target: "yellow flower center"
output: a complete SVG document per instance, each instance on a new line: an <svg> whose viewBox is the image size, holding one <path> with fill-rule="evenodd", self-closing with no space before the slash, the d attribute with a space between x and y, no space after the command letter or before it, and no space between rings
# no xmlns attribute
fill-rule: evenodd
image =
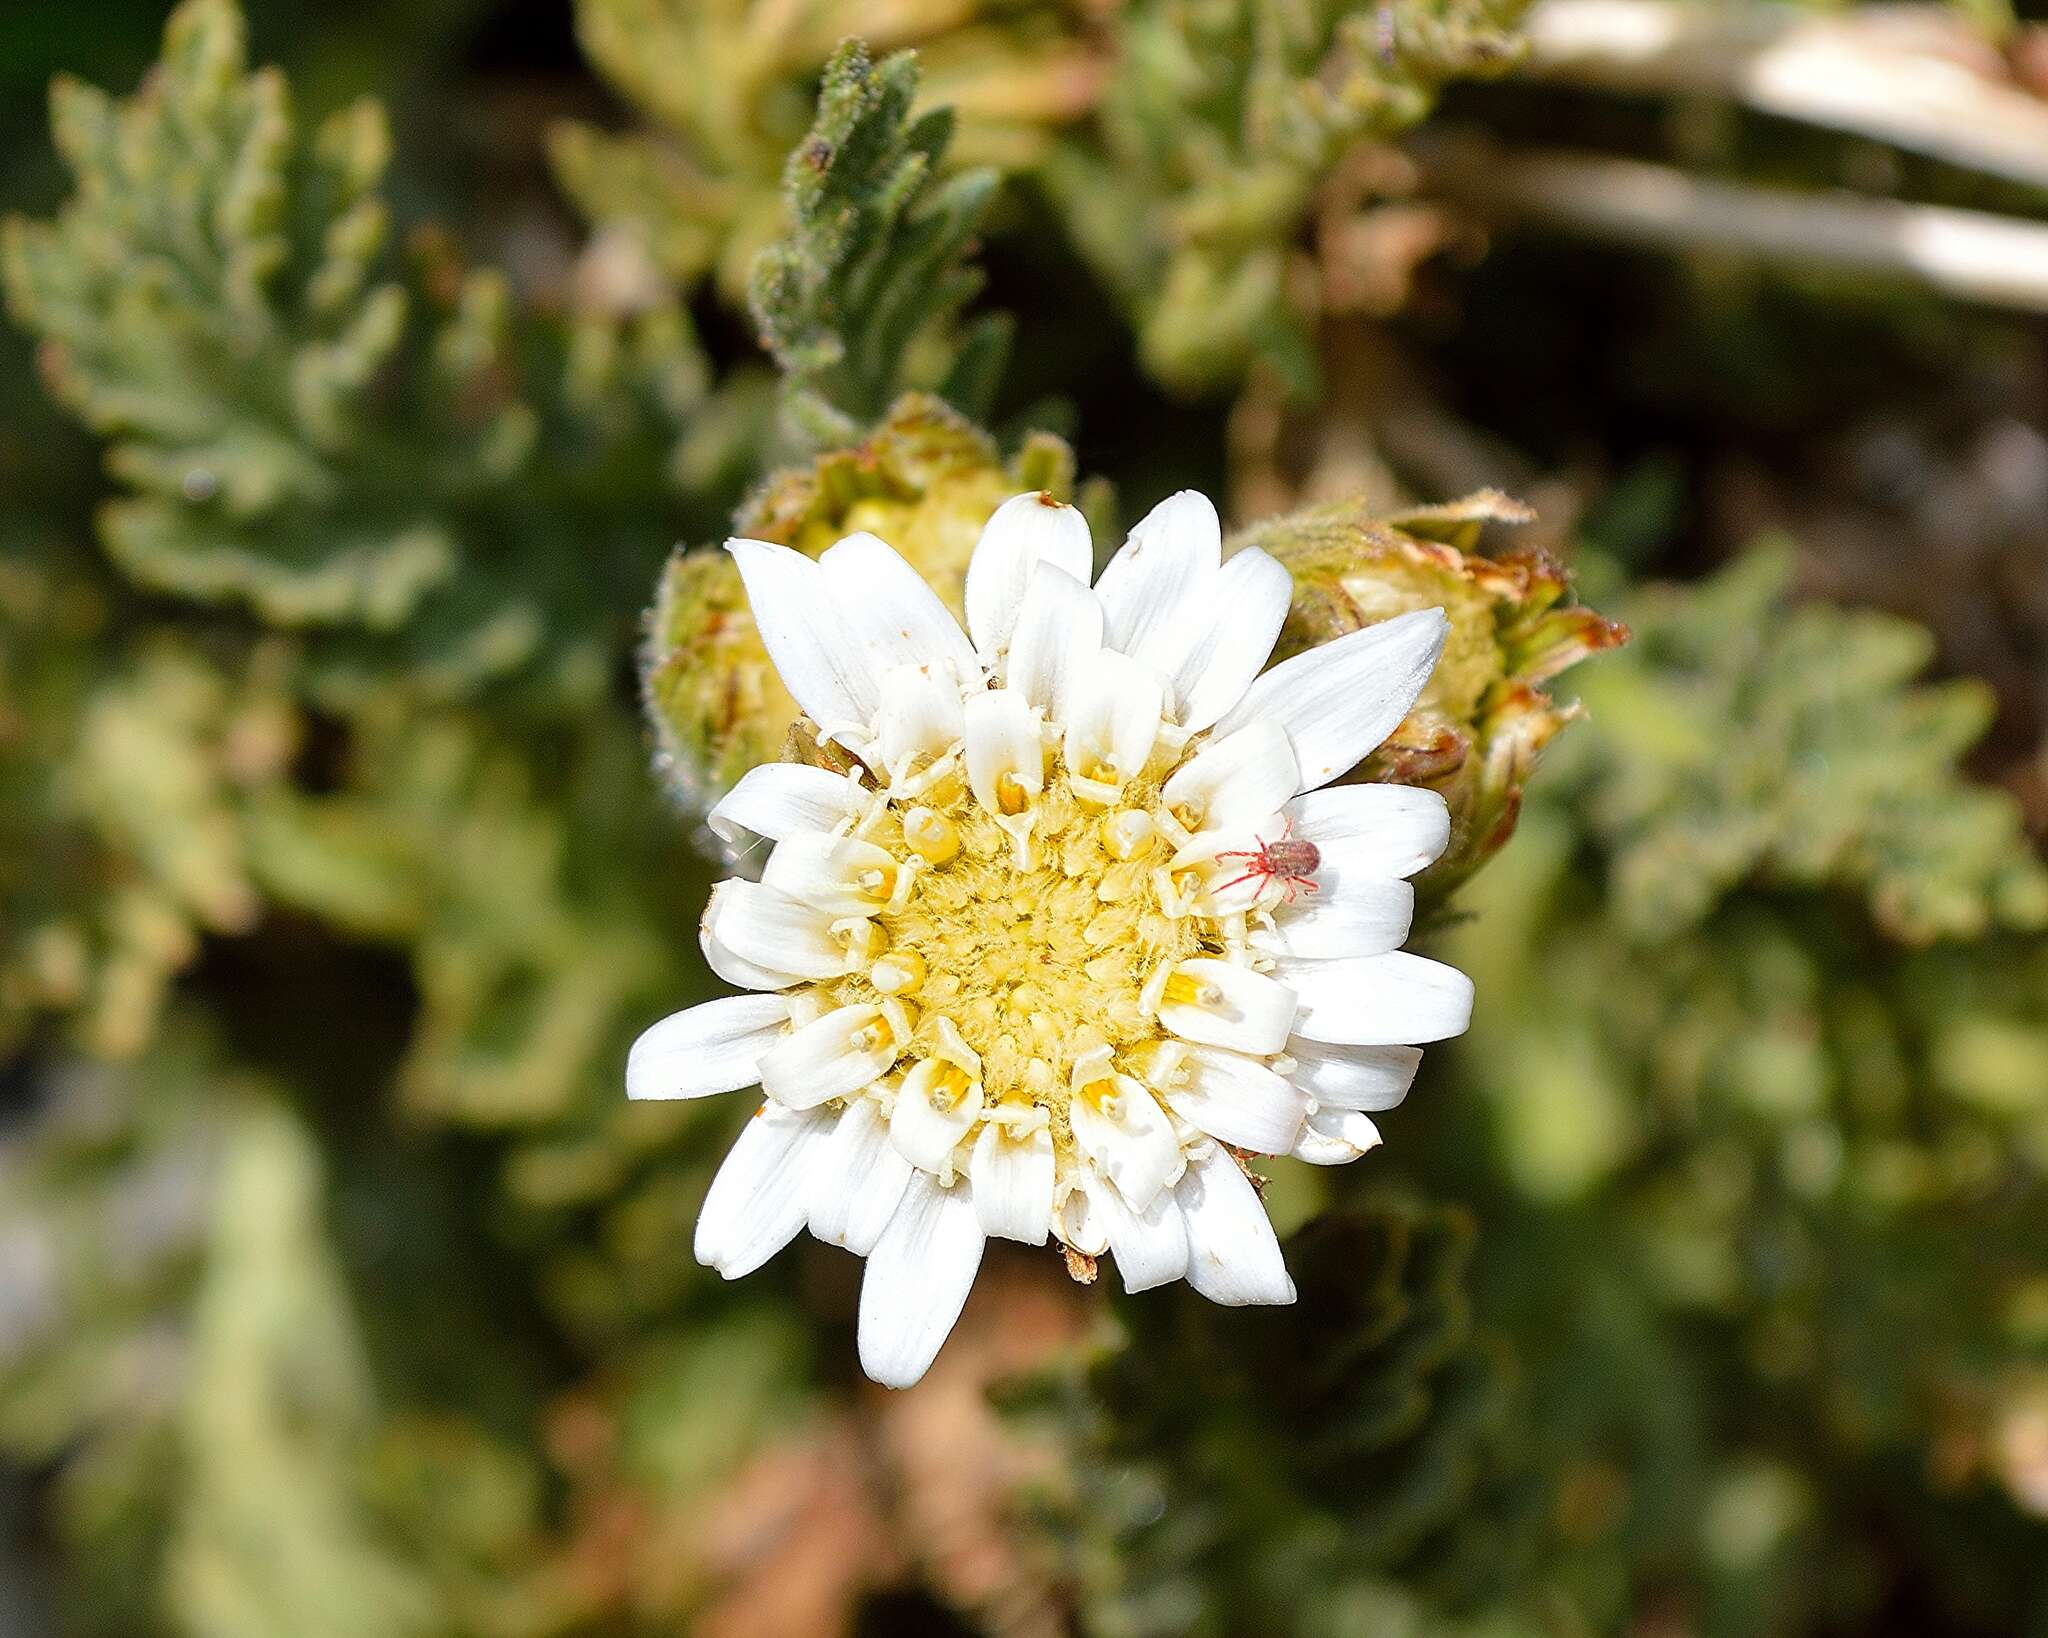
<svg viewBox="0 0 2048 1638"><path fill-rule="evenodd" d="M1160 900L1169 850L1149 811L1158 798L1155 779L1130 780L1114 809L1079 800L1062 769L1036 795L1010 775L999 789L1004 818L1035 810L1027 849L950 774L908 800L883 802L856 834L901 861L886 886L907 866L914 877L902 904L876 914L878 958L860 971L816 986L831 1007L906 1001L915 1020L904 1055L938 1108L955 1107L972 1083L962 1059L977 1056L987 1108L1042 1106L1063 1151L1069 1144L1070 1071L1079 1057L1106 1047L1113 1072L1136 1075L1153 1062L1152 1047L1168 1038L1157 1017L1157 979L1172 963L1225 950L1218 923L1197 914L1169 914ZM1110 1100L1119 1095L1106 1074L1093 1094ZM861 887L885 899L882 882Z"/></svg>

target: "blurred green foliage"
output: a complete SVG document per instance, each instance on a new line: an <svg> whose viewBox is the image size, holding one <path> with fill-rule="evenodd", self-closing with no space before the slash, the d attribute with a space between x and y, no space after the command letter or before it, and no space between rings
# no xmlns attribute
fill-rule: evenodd
<svg viewBox="0 0 2048 1638"><path fill-rule="evenodd" d="M688 289L708 277L733 301L746 293L758 253L783 231L780 180L814 116L810 82L850 35L881 52L915 46L927 104L958 122L958 157L969 167L1030 168L1061 126L1088 111L1108 61L1108 42L1091 20L1091 8L1055 0L933 6L916 0L820 0L781 11L744 0L588 0L576 10L577 37L592 64L645 121L644 129L612 132L583 120L561 120L549 132L549 152L559 184L600 233L632 239L667 277ZM900 65L889 78L902 89L908 69Z"/></svg>
<svg viewBox="0 0 2048 1638"><path fill-rule="evenodd" d="M1411 431L1393 496L1299 472L1294 509L1244 530L1296 573L1291 648L1418 605L1450 609L1454 643L1421 708L1359 776L1432 784L1454 808L1454 851L1425 882L1436 946L1478 978L1480 1009L1355 1169L1271 1168L1302 1303L1252 1314L1171 1292L1078 1299L1046 1258L997 1258L943 1378L890 1403L850 1383L851 1264L809 1245L737 1289L695 1266L689 1225L740 1108L625 1104L619 1069L637 1028L710 989L691 937L708 874L691 829L711 795L783 745L792 721L716 540L733 528L814 551L858 527L890 538L951 598L987 510L1020 487L1077 497L1101 542L1193 465L1244 482L1259 379L1284 381L1339 453L1362 431L1319 236L1380 198L1389 136L1426 117L1446 82L1510 71L1518 4L771 4L580 0L575 37L624 108L603 108L573 63L539 96L498 55L533 19L454 3L395 18L387 7L294 37L306 118L228 0L186 0L132 97L59 80L52 105L64 190L25 156L3 259L21 366L0 376L0 1351L0 1439L37 1522L0 1564L42 1631L211 1638L955 1630L1040 1634L2048 1634L2048 896L2024 707L2045 648L1975 652L1954 635L2028 604L1944 580L1937 629L1860 605L1851 557L1703 522L1706 484L1653 451L1574 540L1465 482L1412 429L1451 421L1418 372L1387 372ZM1850 320L1763 286L1632 290L1598 317L1651 376L1558 366L1586 292L1506 248L1455 336L1430 290L1374 344L1440 351L1449 400L1544 449L1545 417L1641 456L1650 420L1700 464L1743 437L1797 445L1799 515L1826 542L1846 507L1797 414L1895 369L1910 400L1955 320L1909 301L1861 325L1831 378L1806 333ZM2002 328L1954 360L1970 391L2024 406L2039 339ZM446 155L482 129L537 173L449 199ZM1020 405L1015 380L1072 370L1074 402ZM545 158L580 225L536 195ZM2038 578L2048 540L1998 542ZM1038 367L1004 370L1012 327Z"/></svg>
<svg viewBox="0 0 2048 1638"><path fill-rule="evenodd" d="M1473 1341L1465 1281L1475 1230L1469 1216L1451 1209L1382 1202L1324 1212L1284 1244L1300 1298L1295 1306L1240 1315L1207 1303L1185 1288L1120 1304L1129 1338L1081 1373L1020 1386L1012 1407L1059 1425L1077 1460L1062 1489L1044 1502L1082 1589L1091 1629L1112 1638L1249 1633L1335 1635L1415 1628L1437 1605L1480 1610L1516 1577L1506 1535L1491 1524L1519 1509L1518 1484L1505 1465L1509 1376L1493 1349Z"/></svg>
<svg viewBox="0 0 2048 1638"><path fill-rule="evenodd" d="M1877 612L1797 607L1788 600L1792 557L1781 544L1759 548L1703 590L1646 593L1632 650L1586 680L1581 697L1603 724L1588 811L1611 859L1611 896L1637 933L1673 932L1695 924L1732 885L1835 887L1860 895L1881 931L1907 946L2048 926L2048 869L2026 843L2021 813L2012 798L1958 778L1957 762L1988 730L1996 704L1988 686L1966 679L1914 687L1935 652L1924 628Z"/></svg>
<svg viewBox="0 0 2048 1638"><path fill-rule="evenodd" d="M1486 1115L1474 1132L1503 1221L1539 1224L1540 1248L1494 1248L1494 1278L1531 1341L1531 1415L1573 1485L1606 1491L1581 1555L1605 1580L1610 1552L1677 1554L1705 1595L1697 1619L1711 1632L1877 1627L1903 1591L1893 1532L1936 1530L1939 1569L1978 1586L1949 1619L1981 1597L2019 1632L2048 1618L2048 1589L2012 1546L2040 1530L1997 1515L2001 1427L2028 1399L2048 1349L2038 1313L2048 1249L2048 1047L2040 865L2009 798L1958 780L1955 759L1984 726L1981 689L1911 681L1929 655L1923 632L1887 616L1791 603L1783 549L1766 544L1697 588L1655 587L1619 601L1637 642L1585 682L1591 727L1563 746L1512 847L1461 902L1474 916L1446 940L1493 1001L1456 1056ZM1524 1257L1605 1263L1568 1293L1529 1291Z"/></svg>
<svg viewBox="0 0 2048 1638"><path fill-rule="evenodd" d="M1448 79L1506 70L1519 51L1513 29L1528 0L1391 0L1372 6L1313 0L1266 6L1135 0L1123 17L1122 51L1089 137L1061 144L1045 167L1046 182L1080 248L1132 313L1145 364L1165 382L1190 391L1229 381L1259 358L1306 391L1316 378L1311 329L1315 305L1299 293L1303 258L1295 242L1318 194L1364 136L1388 137L1422 120Z"/></svg>

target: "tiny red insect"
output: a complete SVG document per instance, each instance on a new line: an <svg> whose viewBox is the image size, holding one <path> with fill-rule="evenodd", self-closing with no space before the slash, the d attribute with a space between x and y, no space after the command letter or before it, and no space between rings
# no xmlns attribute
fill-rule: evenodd
<svg viewBox="0 0 2048 1638"><path fill-rule="evenodd" d="M1255 836L1257 851L1231 851L1217 854L1218 861L1240 859L1252 861L1245 872L1211 891L1220 892L1256 877L1285 883L1287 904L1293 903L1298 892L1316 893L1319 885L1313 877L1321 862L1320 850L1310 841L1291 838L1291 820L1284 822L1282 836L1270 844ZM1259 891L1263 893L1265 884L1262 880Z"/></svg>

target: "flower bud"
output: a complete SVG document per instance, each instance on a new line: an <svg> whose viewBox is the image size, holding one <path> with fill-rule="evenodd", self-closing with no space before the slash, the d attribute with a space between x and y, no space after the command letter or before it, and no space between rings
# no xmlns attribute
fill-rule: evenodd
<svg viewBox="0 0 2048 1638"><path fill-rule="evenodd" d="M1410 610L1442 606L1451 629L1442 656L1411 713L1380 748L1347 779L1427 786L1445 795L1452 817L1451 839L1444 855L1417 880L1421 892L1440 899L1502 847L1514 830L1527 778L1541 750L1578 712L1578 706L1555 704L1542 684L1587 656L1626 641L1627 628L1564 600L1569 581L1561 565L1539 549L1484 556L1472 550L1485 523L1526 523L1534 514L1497 492L1482 492L1454 503L1375 520L1353 501L1317 507L1244 531L1234 544L1260 546L1290 569L1296 592L1275 660Z"/></svg>
<svg viewBox="0 0 2048 1638"><path fill-rule="evenodd" d="M966 565L986 520L1002 500L1022 490L1043 489L1065 500L1073 491L1073 460L1065 445L1048 434L1032 438L1014 461L1004 464L989 438L935 397L910 393L864 443L774 475L736 517L734 534L793 546L814 556L855 530L872 531L895 547L960 616ZM661 746L665 771L687 806L703 813L750 767L784 757L799 710L769 663L731 558L715 546L676 553L664 572L642 657L644 698Z"/></svg>

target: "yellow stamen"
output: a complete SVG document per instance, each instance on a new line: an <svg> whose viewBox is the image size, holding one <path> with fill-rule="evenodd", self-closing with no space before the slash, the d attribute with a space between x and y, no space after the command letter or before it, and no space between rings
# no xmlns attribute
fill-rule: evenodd
<svg viewBox="0 0 2048 1638"><path fill-rule="evenodd" d="M882 1001L880 1015L849 1034L848 1043L853 1050L863 1053L887 1053L892 1060L899 1055L909 1039L914 1027L914 1020L910 1010L891 997Z"/></svg>
<svg viewBox="0 0 2048 1638"><path fill-rule="evenodd" d="M912 1069L904 1082L905 1094L921 1097L935 1110L942 1114L951 1112L968 1097L974 1084L968 1073L960 1065L940 1059L925 1059Z"/></svg>
<svg viewBox="0 0 2048 1638"><path fill-rule="evenodd" d="M1120 1094L1115 1083L1112 1048L1105 1044L1098 1044L1080 1052L1074 1059L1071 1074L1071 1088L1074 1097L1090 1103L1114 1120L1120 1106Z"/></svg>
<svg viewBox="0 0 2048 1638"><path fill-rule="evenodd" d="M904 815L902 825L905 842L932 866L944 865L960 852L960 837L958 827L951 821L927 806L918 806Z"/></svg>
<svg viewBox="0 0 2048 1638"><path fill-rule="evenodd" d="M1104 847L1111 857L1121 862L1129 861L1150 847L1156 834L1156 827L1149 814L1142 811L1126 809L1105 817L1102 827Z"/></svg>
<svg viewBox="0 0 2048 1638"><path fill-rule="evenodd" d="M904 995L913 993L921 987L928 975L927 963L916 951L907 949L891 952L875 962L870 971L870 981L878 991L886 995Z"/></svg>
<svg viewBox="0 0 2048 1638"><path fill-rule="evenodd" d="M827 931L848 951L850 963L856 969L868 965L890 946L889 934L875 921L867 917L846 917L832 923Z"/></svg>

